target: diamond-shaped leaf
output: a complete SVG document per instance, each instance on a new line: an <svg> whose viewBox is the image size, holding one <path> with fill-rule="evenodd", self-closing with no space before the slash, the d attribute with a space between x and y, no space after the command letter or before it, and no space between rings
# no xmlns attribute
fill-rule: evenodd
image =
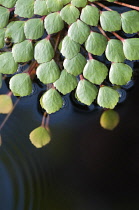
<svg viewBox="0 0 139 210"><path fill-rule="evenodd" d="M17 96L26 96L31 94L32 90L32 82L29 75L26 73L21 73L14 75L10 80L10 88L14 95Z"/></svg>
<svg viewBox="0 0 139 210"><path fill-rule="evenodd" d="M44 25L46 30L48 34L51 34L56 33L62 30L64 26L64 23L59 13L57 12L53 13L52 13L47 16L44 21Z"/></svg>
<svg viewBox="0 0 139 210"><path fill-rule="evenodd" d="M77 7L85 7L87 3L87 0L72 0L71 3L73 5Z"/></svg>
<svg viewBox="0 0 139 210"><path fill-rule="evenodd" d="M34 0L23 0L25 1L21 0L17 0L15 7L15 14L21 16L19 17L30 18L34 15Z"/></svg>
<svg viewBox="0 0 139 210"><path fill-rule="evenodd" d="M90 81L91 82L95 84L96 84L100 85L104 80L106 77L108 73L108 70L106 66L102 63L94 59L90 59L92 60L88 60L86 66L84 68L83 73L84 77Z"/></svg>
<svg viewBox="0 0 139 210"><path fill-rule="evenodd" d="M60 78L54 83L54 85L58 91L65 95L66 94L70 92L75 89L77 85L77 81L76 77L75 77L67 72L68 71L64 70L61 72Z"/></svg>
<svg viewBox="0 0 139 210"><path fill-rule="evenodd" d="M97 100L98 105L104 108L112 109L117 105L119 98L119 93L115 90L113 88L106 86L104 86L100 88L99 91L98 95Z"/></svg>
<svg viewBox="0 0 139 210"><path fill-rule="evenodd" d="M34 57L37 61L38 63L42 63L50 61L54 56L54 50L49 40L48 39L44 39L40 41L36 44L34 52Z"/></svg>
<svg viewBox="0 0 139 210"><path fill-rule="evenodd" d="M62 98L59 93L54 89L53 88L49 89L46 93L44 93L41 99L41 104L43 109L44 108L48 114L49 114L53 113L57 111L61 108L62 108L63 104L63 102Z"/></svg>
<svg viewBox="0 0 139 210"><path fill-rule="evenodd" d="M10 13L8 9L0 6L0 28L3 28L8 24L9 16Z"/></svg>
<svg viewBox="0 0 139 210"><path fill-rule="evenodd" d="M108 45L107 45L105 53L108 60L112 62L124 62L125 58L125 56L123 50L123 43L119 40L114 39L110 39L108 42Z"/></svg>
<svg viewBox="0 0 139 210"><path fill-rule="evenodd" d="M40 65L39 66L37 69L37 73L36 71L37 76L41 82L43 82L45 84L53 83L54 82L58 79L60 75L60 71L58 66L55 62L54 60L49 61L51 62L44 63Z"/></svg>
<svg viewBox="0 0 139 210"><path fill-rule="evenodd" d="M65 59L63 63L64 68L66 69L68 73L73 74L75 76L76 76L82 73L85 65L86 64L86 60L85 58L82 54L78 53L76 56L71 59Z"/></svg>
<svg viewBox="0 0 139 210"><path fill-rule="evenodd" d="M42 16L48 15L49 12L48 11L46 0L41 0L43 1L35 1L34 6L34 14L36 14Z"/></svg>
<svg viewBox="0 0 139 210"><path fill-rule="evenodd" d="M96 26L98 25L100 14L99 16L99 11L97 7L93 6L90 6L88 5L82 9L81 16L80 15L81 20L87 24L87 25Z"/></svg>
<svg viewBox="0 0 139 210"><path fill-rule="evenodd" d="M15 4L17 0L0 0L0 4L1 4L5 7L10 8L14 7Z"/></svg>
<svg viewBox="0 0 139 210"><path fill-rule="evenodd" d="M123 44L123 48L125 56L127 59L132 61L133 60L139 60L139 38L130 38L132 39L128 39L124 40Z"/></svg>
<svg viewBox="0 0 139 210"><path fill-rule="evenodd" d="M105 50L107 45L107 41L106 37L105 37L101 34L95 32L91 32L89 36L88 37L88 38L85 43L85 47L88 52L93 54L96 55L101 55L103 54Z"/></svg>
<svg viewBox="0 0 139 210"><path fill-rule="evenodd" d="M11 52L5 52L1 54L0 57L0 73L7 74L12 74L16 72L18 68L18 65L15 61Z"/></svg>
<svg viewBox="0 0 139 210"><path fill-rule="evenodd" d="M116 11L103 11L100 16L100 22L103 29L103 30L108 31L116 31L121 29L121 19L120 14Z"/></svg>
<svg viewBox="0 0 139 210"><path fill-rule="evenodd" d="M48 0L46 1L47 5L48 11L53 12L60 11L62 9L63 3L61 0Z"/></svg>
<svg viewBox="0 0 139 210"><path fill-rule="evenodd" d="M44 146L50 142L51 138L49 131L45 128L41 126L39 127L38 127L31 132L29 136L30 139L32 144L37 148L40 148Z"/></svg>
<svg viewBox="0 0 139 210"><path fill-rule="evenodd" d="M12 49L13 56L16 62L26 62L33 59L34 55L34 51L32 43L30 40L26 40L22 42L14 45Z"/></svg>
<svg viewBox="0 0 139 210"><path fill-rule="evenodd" d="M110 70L109 77L110 81L112 84L121 85L125 85L131 80L132 74L132 68L129 66L123 63L112 63Z"/></svg>
<svg viewBox="0 0 139 210"><path fill-rule="evenodd" d="M87 105L91 105L91 104L96 98L98 91L98 90L95 85L94 85L88 81L84 79L82 80L80 80L77 87L76 91L76 95L79 101Z"/></svg>
<svg viewBox="0 0 139 210"><path fill-rule="evenodd" d="M88 37L90 33L90 29L88 25L87 25L83 22L79 20L77 20L77 21L73 23L70 27L68 31L68 36L73 40L78 43L83 44L85 42Z"/></svg>
<svg viewBox="0 0 139 210"><path fill-rule="evenodd" d="M23 21L13 21L9 23L6 28L5 37L10 38L11 38L11 42L12 42L16 43L21 42L25 40L24 27L25 22Z"/></svg>

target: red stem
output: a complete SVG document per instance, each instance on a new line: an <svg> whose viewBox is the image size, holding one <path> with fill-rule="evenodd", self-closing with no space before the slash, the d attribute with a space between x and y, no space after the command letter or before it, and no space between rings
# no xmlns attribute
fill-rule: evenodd
<svg viewBox="0 0 139 210"><path fill-rule="evenodd" d="M45 127L45 120L47 112L46 114L46 111L43 115L42 122L41 126L44 127Z"/></svg>
<svg viewBox="0 0 139 210"><path fill-rule="evenodd" d="M57 50L60 39L61 35L61 30L58 34L55 45L54 51L56 52L56 50Z"/></svg>
<svg viewBox="0 0 139 210"><path fill-rule="evenodd" d="M47 115L46 121L45 124L45 128L48 129L49 129L49 125L50 115Z"/></svg>
<svg viewBox="0 0 139 210"><path fill-rule="evenodd" d="M124 42L126 40L123 38L115 32L111 32L114 36L115 34L115 38L116 36L120 41Z"/></svg>
<svg viewBox="0 0 139 210"><path fill-rule="evenodd" d="M51 36L50 33L46 38L48 41L51 37Z"/></svg>
<svg viewBox="0 0 139 210"><path fill-rule="evenodd" d="M30 76L32 71L37 65L37 63L38 62L34 61L29 68L28 72L27 72Z"/></svg>
<svg viewBox="0 0 139 210"><path fill-rule="evenodd" d="M118 4L122 6L128 7L139 11L139 7L137 6L127 4L122 2L115 1L112 3Z"/></svg>
<svg viewBox="0 0 139 210"><path fill-rule="evenodd" d="M109 11L113 11L113 10L103 4L98 2L94 2L94 3L103 8Z"/></svg>
<svg viewBox="0 0 139 210"><path fill-rule="evenodd" d="M93 58L91 54L92 53L88 53L89 60L93 59Z"/></svg>
<svg viewBox="0 0 139 210"><path fill-rule="evenodd" d="M98 25L99 26L97 26L100 31L102 34L102 35L106 37L109 42L110 39L106 34L102 28Z"/></svg>
<svg viewBox="0 0 139 210"><path fill-rule="evenodd" d="M79 75L80 80L84 80L84 78L82 74Z"/></svg>
<svg viewBox="0 0 139 210"><path fill-rule="evenodd" d="M13 92L12 94L12 91L11 91L7 93L8 96L12 96Z"/></svg>
<svg viewBox="0 0 139 210"><path fill-rule="evenodd" d="M15 10L15 7L11 8L8 10L11 12Z"/></svg>

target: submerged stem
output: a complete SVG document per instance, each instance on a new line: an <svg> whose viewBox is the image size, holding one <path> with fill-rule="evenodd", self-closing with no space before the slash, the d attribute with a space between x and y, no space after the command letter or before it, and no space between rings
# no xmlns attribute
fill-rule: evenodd
<svg viewBox="0 0 139 210"><path fill-rule="evenodd" d="M115 32L111 32L114 36L115 34L115 38L116 36L120 41L124 42L125 39L123 38Z"/></svg>
<svg viewBox="0 0 139 210"><path fill-rule="evenodd" d="M113 10L103 4L98 2L94 2L94 3L103 8L109 11L113 11Z"/></svg>
<svg viewBox="0 0 139 210"><path fill-rule="evenodd" d="M102 35L106 37L109 42L110 38L109 38L101 27L102 26L97 25L99 26L97 26L100 31L102 34Z"/></svg>
<svg viewBox="0 0 139 210"><path fill-rule="evenodd" d="M42 122L41 126L44 127L45 127L45 120L47 112L46 114L46 111L43 115Z"/></svg>

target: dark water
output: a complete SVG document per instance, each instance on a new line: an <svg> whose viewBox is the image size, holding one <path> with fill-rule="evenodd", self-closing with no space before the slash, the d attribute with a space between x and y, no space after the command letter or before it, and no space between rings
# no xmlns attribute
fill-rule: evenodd
<svg viewBox="0 0 139 210"><path fill-rule="evenodd" d="M36 149L29 141L28 136L31 131L41 123L42 115L38 105L38 93L44 89L35 84L34 87L34 93L28 97L22 98L11 116L2 130L3 145L0 148L0 210L93 210L139 210L139 114L139 62L134 62L134 86L122 94L126 96L126 100L118 105L116 109L120 115L120 124L114 131L110 132L101 128L98 122L102 112L100 107L91 107L89 108L77 105L72 96L68 95L64 97L65 104L63 108L58 112L50 116L50 128L52 132L52 140L49 145L41 149ZM4 83L0 93L4 93L8 92L7 85ZM5 115L0 115L0 123L4 119ZM14 102L17 99L13 98Z"/></svg>

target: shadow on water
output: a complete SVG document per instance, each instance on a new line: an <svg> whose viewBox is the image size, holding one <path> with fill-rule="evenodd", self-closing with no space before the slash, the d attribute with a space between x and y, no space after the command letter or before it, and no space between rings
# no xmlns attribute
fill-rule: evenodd
<svg viewBox="0 0 139 210"><path fill-rule="evenodd" d="M134 62L135 85L129 84L122 89L126 91L126 100L118 105L116 109L120 115L120 123L116 129L112 132L102 129L99 124L99 119L103 110L96 106L90 107L86 107L76 102L72 95L65 96L63 108L58 112L50 116L50 126L52 133L52 140L50 144L41 149L37 149L29 142L28 135L32 129L40 125L42 114L38 104L38 92L44 89L35 83L34 87L34 91L31 96L22 98L11 116L2 130L3 143L0 149L0 210L93 210L125 210L139 210L139 204L138 198L139 194L139 107L139 99L138 95L139 91L139 79L138 75L139 69L139 62ZM9 92L5 83L0 92ZM4 115L0 115L0 121L4 120ZM125 97L125 92L122 92L123 96Z"/></svg>

